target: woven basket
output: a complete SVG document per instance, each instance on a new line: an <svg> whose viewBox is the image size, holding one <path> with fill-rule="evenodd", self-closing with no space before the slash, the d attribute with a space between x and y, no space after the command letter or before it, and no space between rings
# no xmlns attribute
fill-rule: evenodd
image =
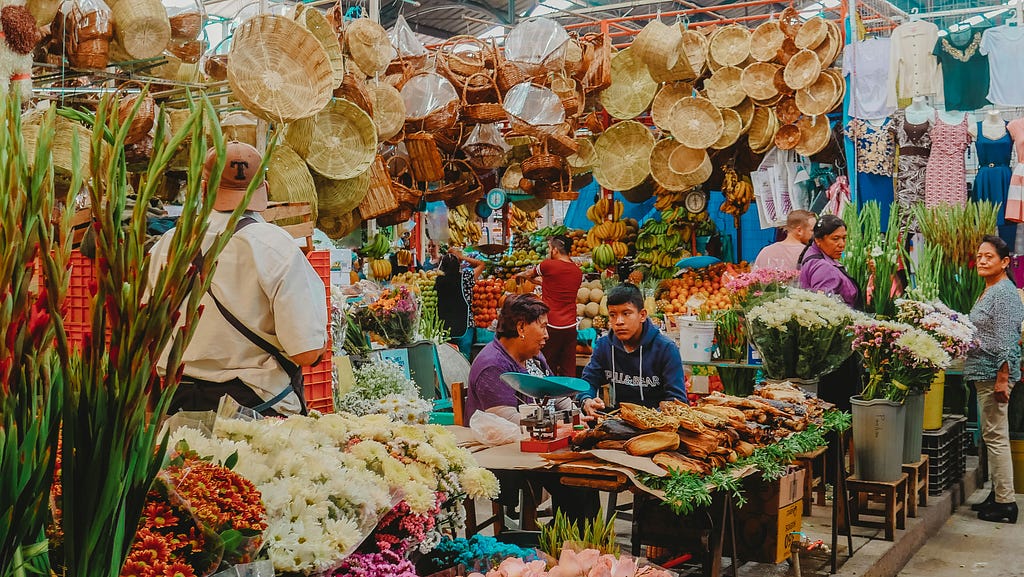
<svg viewBox="0 0 1024 577"><path fill-rule="evenodd" d="M724 108L738 105L747 95L744 91L742 83L742 76L743 72L739 67L725 66L718 70L709 78L705 80L704 86L709 100L717 107Z"/></svg>
<svg viewBox="0 0 1024 577"><path fill-rule="evenodd" d="M319 10L311 9L305 9L305 5L300 3L296 7L295 19L311 32L324 49L328 57L332 72L333 86L341 85L345 74L344 57L338 36L335 32L333 27Z"/></svg>
<svg viewBox="0 0 1024 577"><path fill-rule="evenodd" d="M392 182L383 158L378 155L370 168L370 185L366 195L358 207L360 215L363 220L369 220L399 209L399 203L395 196Z"/></svg>
<svg viewBox="0 0 1024 577"><path fill-rule="evenodd" d="M573 78L562 73L551 73L548 78L548 84L552 91L558 96L562 103L567 118L576 118L582 112L584 101L579 89L577 81Z"/></svg>
<svg viewBox="0 0 1024 577"><path fill-rule="evenodd" d="M752 101L748 98L743 101L740 105L731 108L739 114L741 121L741 135L747 132L754 117L755 107Z"/></svg>
<svg viewBox="0 0 1024 577"><path fill-rule="evenodd" d="M816 116L828 113L833 109L838 96L842 91L836 79L830 74L822 73L815 81L805 88L796 91L795 98L795 104L801 113L808 116Z"/></svg>
<svg viewBox="0 0 1024 577"><path fill-rule="evenodd" d="M444 176L444 165L433 135L425 132L407 134L405 141L410 160L410 172L415 180L421 182L432 182L442 180Z"/></svg>
<svg viewBox="0 0 1024 577"><path fill-rule="evenodd" d="M225 54L220 54L216 55L211 55L206 58L203 63L203 69L207 76L216 81L222 81L227 79L227 68L228 56Z"/></svg>
<svg viewBox="0 0 1024 577"><path fill-rule="evenodd" d="M253 114L242 111L236 111L225 115L221 122L221 127L226 141L234 140L246 143L256 147L258 143L258 120Z"/></svg>
<svg viewBox="0 0 1024 577"><path fill-rule="evenodd" d="M521 83L529 81L529 76L515 64L504 59L502 52L496 50L496 60L495 79L499 92L503 95L514 86Z"/></svg>
<svg viewBox="0 0 1024 577"><path fill-rule="evenodd" d="M358 18L346 23L344 30L344 48L364 73L369 77L385 71L388 66L393 50L385 29L379 24L368 18Z"/></svg>
<svg viewBox="0 0 1024 577"><path fill-rule="evenodd" d="M482 73L495 63L492 49L488 44L476 37L465 35L458 35L450 38L438 47L435 57L439 70L446 69L458 77L466 78ZM467 50L465 46L472 47Z"/></svg>
<svg viewBox="0 0 1024 577"><path fill-rule="evenodd" d="M801 49L808 49L812 50L819 46L828 37L828 25L826 21L819 16L815 16L806 20L799 28L794 38L795 45Z"/></svg>
<svg viewBox="0 0 1024 577"><path fill-rule="evenodd" d="M744 62L750 55L751 33L746 27L733 24L719 30L710 42L709 53L715 62L724 66L736 66Z"/></svg>
<svg viewBox="0 0 1024 577"><path fill-rule="evenodd" d="M285 144L279 144L274 150L269 161L267 169L268 198L272 201L310 203L312 218L315 222L318 214L318 198L316 185L305 162L297 152Z"/></svg>
<svg viewBox="0 0 1024 577"><path fill-rule="evenodd" d="M760 100L766 100L775 97L779 92L775 85L774 79L777 72L781 67L775 64L764 62L757 62L749 66L743 70L741 78L741 86L746 95L753 99Z"/></svg>
<svg viewBox="0 0 1024 577"><path fill-rule="evenodd" d="M774 145L774 138L778 128L778 121L773 109L765 107L756 107L753 118L750 124L748 135L748 141L753 151L765 151Z"/></svg>
<svg viewBox="0 0 1024 577"><path fill-rule="evenodd" d="M106 39L96 39L68 44L67 57L73 68L88 69L101 69L107 67L109 63L109 50L110 42Z"/></svg>
<svg viewBox="0 0 1024 577"><path fill-rule="evenodd" d="M87 128L61 116L55 116L53 139L51 147L52 151L55 185L64 194L69 191L73 174L77 170L86 183L90 177L92 132ZM37 144L41 118L29 117L22 121L21 130L25 150L35 150ZM79 161L77 165L72 162L73 138L77 132ZM34 165L35 155L30 153L27 159L30 165Z"/></svg>
<svg viewBox="0 0 1024 577"><path fill-rule="evenodd" d="M358 210L353 210L348 213L339 215L333 214L322 214L316 221L316 228L322 231L330 238L335 240L344 238L359 228L361 221Z"/></svg>
<svg viewBox="0 0 1024 577"><path fill-rule="evenodd" d="M327 53L313 34L290 19L276 16L256 16L244 22L234 33L228 63L228 80L233 92L246 109L269 121L287 123L311 116L323 108L330 99L333 86L333 74Z"/></svg>
<svg viewBox="0 0 1024 577"><path fill-rule="evenodd" d="M188 10L173 15L168 18L172 40L179 42L184 42L197 39L202 31L204 23L204 14L198 10Z"/></svg>
<svg viewBox="0 0 1024 577"><path fill-rule="evenodd" d="M575 138L567 134L557 134L553 134L544 141L551 153L564 158L574 154L578 151L579 146Z"/></svg>
<svg viewBox="0 0 1024 577"><path fill-rule="evenodd" d="M616 124L607 129L594 144L597 161L594 165L594 178L605 188L618 191L631 189L641 184L650 173L650 156L655 144L655 139L651 131L641 123L633 121L624 121Z"/></svg>
<svg viewBox="0 0 1024 577"><path fill-rule="evenodd" d="M467 162L474 168L480 170L491 170L499 167L505 164L507 157L506 151L496 145L486 143L464 144L462 149L465 154Z"/></svg>
<svg viewBox="0 0 1024 577"><path fill-rule="evenodd" d="M398 90L386 82L376 80L372 80L367 83L367 90L372 101L373 121L376 127L378 140L387 141L401 132L404 126L406 113L405 105Z"/></svg>
<svg viewBox="0 0 1024 577"><path fill-rule="evenodd" d="M668 165L669 159L673 151L682 145L672 139L663 139L658 141L652 151L650 161L652 177L657 184L669 191L683 191L689 188L687 180L681 175L671 170Z"/></svg>
<svg viewBox="0 0 1024 577"><path fill-rule="evenodd" d="M166 11L160 0L108 0L115 24L115 30L119 43L132 58L137 59L153 58L161 54L171 39L171 27Z"/></svg>
<svg viewBox="0 0 1024 577"><path fill-rule="evenodd" d="M787 86L794 90L798 90L806 88L815 82L820 75L821 70L820 61L815 53L809 50L802 50L794 55L786 65L784 73L784 79Z"/></svg>
<svg viewBox="0 0 1024 577"><path fill-rule="evenodd" d="M709 157L706 151L693 149L683 146L671 150L668 161L668 166L671 171L676 174L679 182L684 184L687 189L705 183L711 175L713 168Z"/></svg>
<svg viewBox="0 0 1024 577"><path fill-rule="evenodd" d="M545 150L534 154L526 159L521 164L522 173L524 177L536 181L556 182L566 174L564 157L549 153Z"/></svg>
<svg viewBox="0 0 1024 577"><path fill-rule="evenodd" d="M571 34L565 48L564 63L564 73L574 78L578 75L582 75L585 70L584 65L584 57L583 48L575 34Z"/></svg>
<svg viewBox="0 0 1024 577"><path fill-rule="evenodd" d="M608 113L617 119L632 119L645 112L650 105L658 88L658 83L653 80L643 62L628 48L616 53L611 62L612 84L600 93L600 101Z"/></svg>
<svg viewBox="0 0 1024 577"><path fill-rule="evenodd" d="M670 130L674 137L687 147L697 149L704 149L709 147L721 137L724 130L724 124L721 113L718 108L707 99L698 97L686 97L678 101L672 108L670 113L671 123Z"/></svg>
<svg viewBox="0 0 1024 577"><path fill-rule="evenodd" d="M693 88L688 82L679 82L678 83L666 84L658 91L653 100L651 106L651 118L654 125L663 130L668 130L671 123L670 113L672 106L682 98L691 96Z"/></svg>
<svg viewBox="0 0 1024 577"><path fill-rule="evenodd" d="M569 167L571 175L575 176L592 172L594 164L597 162L596 153L593 143L590 139L581 137L576 139L578 150L575 154L571 155L566 158L566 162Z"/></svg>
<svg viewBox="0 0 1024 577"><path fill-rule="evenodd" d="M775 20L769 20L759 25L751 34L750 47L750 56L756 60L762 62L767 62L775 59L785 37L777 21Z"/></svg>
<svg viewBox="0 0 1024 577"><path fill-rule="evenodd" d="M702 75L707 66L708 52L708 42L705 36L694 30L681 29L681 41L682 49L686 56L689 64L697 77Z"/></svg>
<svg viewBox="0 0 1024 577"><path fill-rule="evenodd" d="M412 218L414 211L413 207L402 206L396 211L381 216L376 219L378 226L394 226L405 222Z"/></svg>
<svg viewBox="0 0 1024 577"><path fill-rule="evenodd" d="M373 99L369 91L365 80L361 73L355 72L348 72L344 76L341 84L333 90L333 95L335 99L343 99L351 102L368 114L373 115Z"/></svg>
<svg viewBox="0 0 1024 577"><path fill-rule="evenodd" d="M723 119L723 132L721 137L710 148L720 150L731 146L736 143L742 133L742 120L739 113L732 109L720 109Z"/></svg>
<svg viewBox="0 0 1024 577"><path fill-rule="evenodd" d="M421 131L432 132L450 128L457 123L460 104L457 94L456 97L441 107L433 110L424 116L416 117L406 116L406 132L417 132ZM434 73L424 72L413 76L413 78ZM407 115L409 113L407 104Z"/></svg>
<svg viewBox="0 0 1024 577"><path fill-rule="evenodd" d="M823 150L828 144L832 136L830 124L827 117L806 117L806 116L797 121L796 125L800 131L800 139L795 149L798 154L805 156L811 156Z"/></svg>
<svg viewBox="0 0 1024 577"><path fill-rule="evenodd" d="M514 191L519 190L520 182L523 178L521 166L519 163L514 163L509 165L501 177L500 184L503 189L507 191Z"/></svg>
<svg viewBox="0 0 1024 577"><path fill-rule="evenodd" d="M190 64L195 64L199 62L203 53L208 49L208 42L199 40L193 40L178 44L169 45L166 50L179 58L185 63Z"/></svg>
<svg viewBox="0 0 1024 577"><path fill-rule="evenodd" d="M371 118L355 104L343 99L335 99L315 116L297 121L288 126L286 137L289 143L306 161L312 170L328 179L339 180L352 178L366 171L374 160L377 142L376 129Z"/></svg>
<svg viewBox="0 0 1024 577"><path fill-rule="evenodd" d="M476 124L476 123L485 124L505 121L507 116L502 104L501 96L493 79L487 74L480 72L471 75L464 86L462 93L462 104L460 112L461 117L465 122ZM467 100L467 88L474 77L482 77L494 87L494 91L497 101L491 102L469 103Z"/></svg>
<svg viewBox="0 0 1024 577"><path fill-rule="evenodd" d="M682 49L682 31L679 26L662 24L659 20L654 20L643 30L648 31L645 40L639 48L639 55L646 65L651 76L656 82L686 81L693 80L697 77L685 53ZM639 34L631 48L638 49L636 42L641 38Z"/></svg>
<svg viewBox="0 0 1024 577"><path fill-rule="evenodd" d="M611 61L612 55L612 43L608 34L588 34L581 39L584 43L584 58L589 64L582 83L586 94L602 91L612 83Z"/></svg>
<svg viewBox="0 0 1024 577"><path fill-rule="evenodd" d="M774 140L775 146L782 150L793 150L798 144L801 137L801 133L798 127L794 124L787 124L781 126L776 133Z"/></svg>
<svg viewBox="0 0 1024 577"><path fill-rule="evenodd" d="M478 177L469 164L461 160L451 160L444 166L443 181L437 188L425 190L424 199L429 202L438 202L450 200L463 196L468 196L480 192L482 187Z"/></svg>
<svg viewBox="0 0 1024 577"><path fill-rule="evenodd" d="M370 171L368 168L365 172L351 179L335 180L325 178L313 172L313 178L317 189L319 214L344 214L357 208L364 198L368 191L371 179Z"/></svg>
<svg viewBox="0 0 1024 577"><path fill-rule="evenodd" d="M156 106L153 97L147 91L135 115L131 120L130 125L124 140L125 144L134 144L139 142L148 135L154 124L155 120ZM121 84L116 91L119 99L118 110L118 119L120 125L127 121L143 92L148 89L145 85L137 81L128 81ZM136 88L140 92L133 94L127 92L131 88Z"/></svg>

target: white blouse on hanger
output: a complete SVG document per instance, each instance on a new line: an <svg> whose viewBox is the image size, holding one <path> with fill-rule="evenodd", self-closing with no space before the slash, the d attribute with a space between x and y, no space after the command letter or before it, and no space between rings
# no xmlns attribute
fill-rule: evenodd
<svg viewBox="0 0 1024 577"><path fill-rule="evenodd" d="M994 104L1002 106L1024 106L1024 27L1003 25L985 30L980 46L980 53L989 57L990 77L988 100Z"/></svg>
<svg viewBox="0 0 1024 577"><path fill-rule="evenodd" d="M934 23L918 20L902 24L894 30L891 37L889 82L886 101L889 106L896 106L898 98L908 98L916 96L934 96L941 87L941 77L939 73L938 60L932 53L938 38L938 28Z"/></svg>
<svg viewBox="0 0 1024 577"><path fill-rule="evenodd" d="M851 116L863 119L876 119L889 117L896 108L887 104L887 94L890 78L889 62L890 54L890 38L876 37L850 44L844 52L843 73L850 78L851 91Z"/></svg>

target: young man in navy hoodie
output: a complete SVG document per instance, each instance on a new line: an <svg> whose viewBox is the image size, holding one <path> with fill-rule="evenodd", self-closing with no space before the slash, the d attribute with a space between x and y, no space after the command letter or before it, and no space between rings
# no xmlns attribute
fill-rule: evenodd
<svg viewBox="0 0 1024 577"><path fill-rule="evenodd" d="M591 416L606 406L597 395L597 389L606 384L611 384L611 404L628 402L656 409L661 401L674 399L688 402L680 353L677 345L658 330L648 318L640 290L632 284L622 284L609 291L607 298L610 332L596 341L591 359L581 377L591 385L591 390L578 395L584 412Z"/></svg>

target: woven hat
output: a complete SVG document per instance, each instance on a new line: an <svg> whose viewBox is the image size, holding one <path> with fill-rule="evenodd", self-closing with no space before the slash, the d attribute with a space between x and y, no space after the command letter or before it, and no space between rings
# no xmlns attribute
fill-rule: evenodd
<svg viewBox="0 0 1024 577"><path fill-rule="evenodd" d="M344 36L345 48L362 71L370 77L385 71L390 62L393 49L386 30L379 24L368 18L358 18L347 23L344 29Z"/></svg>
<svg viewBox="0 0 1024 577"><path fill-rule="evenodd" d="M710 41L709 52L714 61L724 66L735 66L744 62L750 54L751 36L750 30L743 26L733 24L719 29Z"/></svg>
<svg viewBox="0 0 1024 577"><path fill-rule="evenodd" d="M823 150L829 143L831 136L831 128L826 117L823 116L819 117L803 117L796 124L801 134L799 142L795 149L796 152L804 156L811 156Z"/></svg>
<svg viewBox="0 0 1024 577"><path fill-rule="evenodd" d="M600 101L609 114L618 119L632 119L646 111L650 104L658 88L658 83L654 81L646 67L637 55L631 48L627 48L614 55L611 62L611 85L600 93Z"/></svg>
<svg viewBox="0 0 1024 577"><path fill-rule="evenodd" d="M228 60L228 80L233 92L245 108L268 121L287 123L311 116L323 108L330 99L334 80L329 58L323 47L312 33L288 18L264 15L252 17L241 24L234 33Z"/></svg>
<svg viewBox="0 0 1024 577"><path fill-rule="evenodd" d="M320 216L344 214L358 208L369 188L371 180L371 175L369 166L363 173L352 178L339 180L328 179L314 173L313 178L316 185L318 198L318 209Z"/></svg>
<svg viewBox="0 0 1024 577"><path fill-rule="evenodd" d="M776 105L776 114L780 121L781 122L787 124L794 123L800 118L802 114L796 104L795 97L793 96L784 96Z"/></svg>
<svg viewBox="0 0 1024 577"><path fill-rule="evenodd" d="M269 200L280 202L301 202L310 204L313 220L317 219L317 193L315 184L306 163L299 154L286 144L280 144L274 149L268 164L266 177L269 188L268 194Z"/></svg>
<svg viewBox="0 0 1024 577"><path fill-rule="evenodd" d="M770 61L775 59L785 37L781 30L778 22L774 20L770 20L761 24L752 32L750 40L750 56L756 60L762 62Z"/></svg>
<svg viewBox="0 0 1024 577"><path fill-rule="evenodd" d="M312 170L328 179L339 180L352 178L366 171L375 158L377 139L376 128L370 116L356 105L344 99L335 99L315 116L292 123L288 128L286 138L299 154L303 155Z"/></svg>
<svg viewBox="0 0 1024 577"><path fill-rule="evenodd" d="M714 72L711 77L705 80L704 87L707 93L707 97L715 106L722 108L734 106L738 104L747 96L742 85L742 77L743 71L739 68L731 66L726 66Z"/></svg>
<svg viewBox="0 0 1024 577"><path fill-rule="evenodd" d="M372 79L367 82L367 87L372 103L372 118L377 131L378 141L386 141L399 134L404 126L406 114L405 105L398 90L386 82Z"/></svg>
<svg viewBox="0 0 1024 577"><path fill-rule="evenodd" d="M341 84L345 74L344 58L338 36L335 32L333 27L319 10L313 9L305 9L301 3L296 6L296 20L305 26L316 38L321 44L327 53L330 63L335 87Z"/></svg>
<svg viewBox="0 0 1024 577"><path fill-rule="evenodd" d="M655 182L660 186L669 191L684 191L691 187L686 178L670 169L668 164L671 153L682 145L673 139L662 139L656 143L650 157L651 174Z"/></svg>
<svg viewBox="0 0 1024 577"><path fill-rule="evenodd" d="M748 134L748 139L751 149L755 152L764 151L771 147L774 143L774 138L778 128L778 124L777 119L772 109L767 107L756 107L753 119L751 122Z"/></svg>
<svg viewBox="0 0 1024 577"><path fill-rule="evenodd" d="M796 46L801 49L813 49L819 46L826 38L828 34L828 25L825 20L819 16L815 16L805 21L800 27L794 39Z"/></svg>
<svg viewBox="0 0 1024 577"><path fill-rule="evenodd" d="M721 112L710 100L699 97L686 97L679 100L670 111L671 125L670 130L674 137L684 145L693 148L703 149L711 146L721 137L724 130L724 123Z"/></svg>
<svg viewBox="0 0 1024 577"><path fill-rule="evenodd" d="M748 98L732 109L738 113L741 120L741 134L744 134L748 131L754 116L755 108L754 103Z"/></svg>
<svg viewBox="0 0 1024 577"><path fill-rule="evenodd" d="M647 67L652 78L658 82L667 82L679 80L691 80L697 77L687 59L680 49L682 41L682 30L677 26L664 24L658 20L652 20L635 38L630 49L636 52Z"/></svg>
<svg viewBox="0 0 1024 577"><path fill-rule="evenodd" d="M801 50L787 63L784 73L784 78L786 85L795 90L801 89L811 85L819 76L821 72L820 62L817 56L813 51L807 50Z"/></svg>
<svg viewBox="0 0 1024 577"><path fill-rule="evenodd" d="M674 172L688 189L703 183L711 176L713 168L706 150L700 149L692 149L685 146L678 146L673 149L669 155L668 164L670 171Z"/></svg>
<svg viewBox="0 0 1024 577"><path fill-rule="evenodd" d="M827 32L826 39L814 49L819 58L822 67L826 68L832 65L836 60L842 49L842 34L838 25L832 21L827 21Z"/></svg>
<svg viewBox="0 0 1024 577"><path fill-rule="evenodd" d="M801 135L799 128L794 124L785 124L779 128L774 139L775 144L779 149L786 150L791 150L795 148L799 142Z"/></svg>
<svg viewBox="0 0 1024 577"><path fill-rule="evenodd" d="M651 118L654 125L663 130L670 130L671 121L670 112L675 103L682 98L690 96L693 90L692 85L686 82L678 82L671 84L665 84L658 92L655 96L651 105Z"/></svg>
<svg viewBox="0 0 1024 577"><path fill-rule="evenodd" d="M722 135L711 147L718 150L726 148L735 144L742 132L742 120L739 113L732 109L727 108L720 110L723 118L723 123L724 127Z"/></svg>
<svg viewBox="0 0 1024 577"><path fill-rule="evenodd" d="M591 172L597 161L596 151L593 143L590 138L578 137L576 141L578 149L575 153L566 157L566 162L573 176Z"/></svg>
<svg viewBox="0 0 1024 577"><path fill-rule="evenodd" d="M631 189L643 183L650 173L650 156L655 144L653 133L643 124L633 121L615 123L603 133L594 144L597 161L594 167L594 177L602 186L611 190L619 191Z"/></svg>
<svg viewBox="0 0 1024 577"><path fill-rule="evenodd" d="M795 97L796 106L804 115L815 116L828 113L834 108L840 89L834 75L822 73L814 82L807 87L796 92Z"/></svg>
<svg viewBox="0 0 1024 577"><path fill-rule="evenodd" d="M797 48L793 39L786 37L783 41L776 56L776 61L784 66L788 64L792 57L799 52L799 48Z"/></svg>
<svg viewBox="0 0 1024 577"><path fill-rule="evenodd" d="M681 29L681 42L682 50L685 54L689 64L695 75L700 76L707 66L708 48L708 42L706 37L697 31L686 29Z"/></svg>
<svg viewBox="0 0 1024 577"><path fill-rule="evenodd" d="M780 65L764 62L757 62L749 66L743 70L741 78L741 84L746 95L753 99L760 100L766 100L777 95L778 91L774 83L774 79L777 71L781 69Z"/></svg>

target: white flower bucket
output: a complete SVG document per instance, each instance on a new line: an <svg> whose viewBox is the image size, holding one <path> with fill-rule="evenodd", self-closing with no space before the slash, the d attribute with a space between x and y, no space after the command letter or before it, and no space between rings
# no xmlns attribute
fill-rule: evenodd
<svg viewBox="0 0 1024 577"><path fill-rule="evenodd" d="M714 336L716 325L715 321L703 321L691 316L678 316L675 321L679 328L679 346L681 358L685 362L710 362L714 348Z"/></svg>

